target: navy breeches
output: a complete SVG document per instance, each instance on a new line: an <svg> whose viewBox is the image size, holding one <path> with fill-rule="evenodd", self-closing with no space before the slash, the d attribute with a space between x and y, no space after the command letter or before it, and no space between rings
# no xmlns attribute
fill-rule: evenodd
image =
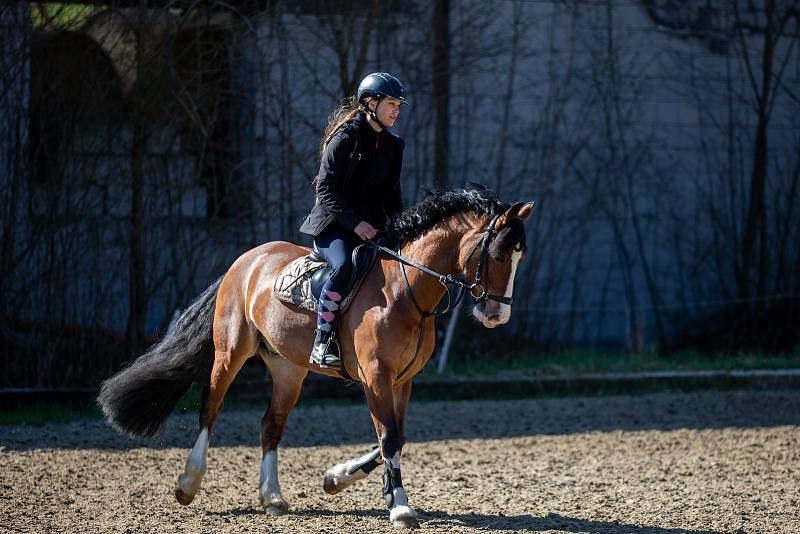
<svg viewBox="0 0 800 534"><path fill-rule="evenodd" d="M333 291L343 296L350 278L352 269L352 262L351 258L354 248L362 242L357 235L335 224L331 224L313 240L317 249L324 258L333 268L330 279L325 283L324 290Z"/></svg>

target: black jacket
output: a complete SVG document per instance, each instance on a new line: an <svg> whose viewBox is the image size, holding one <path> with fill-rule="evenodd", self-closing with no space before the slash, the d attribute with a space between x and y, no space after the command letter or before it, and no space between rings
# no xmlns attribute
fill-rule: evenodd
<svg viewBox="0 0 800 534"><path fill-rule="evenodd" d="M404 146L403 139L387 131L374 132L363 113L346 123L336 132L324 150L316 183L316 203L299 230L315 237L334 221L351 232L363 219L379 230L385 229L386 217L402 210L400 175Z"/></svg>

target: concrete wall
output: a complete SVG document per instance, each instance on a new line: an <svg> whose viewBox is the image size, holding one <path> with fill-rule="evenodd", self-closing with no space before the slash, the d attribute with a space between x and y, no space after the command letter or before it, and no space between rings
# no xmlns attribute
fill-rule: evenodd
<svg viewBox="0 0 800 534"><path fill-rule="evenodd" d="M707 43L657 25L638 2L480 2L459 2L452 10L449 178L454 186L476 180L497 189L506 200L536 200L538 204L529 228L529 252L516 289L512 330L544 343L599 346L651 345L657 341L655 310L660 310L665 332L671 336L685 319L729 298L719 280L713 257L706 258L713 235L706 203L731 193L743 199L750 170L754 125L750 87L734 42L713 52ZM147 238L148 284L153 290L147 326L152 331L168 322L174 307L183 304L246 249L265 241L282 239L308 243L296 230L314 200L308 180L317 172L319 140L327 115L343 96L337 46L344 46L346 33L333 38L332 23L346 28L346 20L330 14L315 15L280 5L253 16L220 18L219 23L231 31L231 140L235 158L227 197L237 216L213 222L204 219L204 192L191 175L197 163L167 141L176 137L170 123L149 126L146 154L147 213L152 222ZM69 168L70 181L89 175L104 177L76 190L83 206L96 206L63 246L74 251L88 231L110 244L101 255L76 257L67 291L74 304L69 317L123 329L127 314L126 233L130 131L125 125L105 136L101 126L83 125ZM432 182L434 129L429 5L404 2L402 11L384 12L373 24L366 61L360 72L352 72L365 20L362 14L354 17L348 66L354 79L379 69L395 73L407 84L411 106L404 109L395 131L407 140L402 182L407 205L419 200L419 187ZM792 165L797 139L797 104L784 95L776 101L771 130L771 170L780 176ZM18 69L16 99L0 101L0 110L24 110L25 65ZM3 154L11 154L8 132L22 116L11 111L0 113ZM0 24L13 24L12 42L23 42L17 19L25 10L4 10ZM31 295L30 317L40 314L49 293ZM786 82L797 83L800 73L797 53L787 67ZM731 209L732 226L741 226L741 209ZM8 181L11 158L5 157L0 173ZM30 258L43 259L55 249L44 249ZM88 288L77 272L96 280ZM758 56L757 36L752 36L753 58Z"/></svg>

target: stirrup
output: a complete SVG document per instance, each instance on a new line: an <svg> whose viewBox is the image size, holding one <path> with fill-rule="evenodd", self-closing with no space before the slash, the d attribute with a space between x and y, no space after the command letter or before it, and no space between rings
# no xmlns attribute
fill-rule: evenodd
<svg viewBox="0 0 800 534"><path fill-rule="evenodd" d="M325 342L315 344L312 350L310 357L309 362L317 365L321 368L325 368L338 370L342 368L338 343L333 332Z"/></svg>

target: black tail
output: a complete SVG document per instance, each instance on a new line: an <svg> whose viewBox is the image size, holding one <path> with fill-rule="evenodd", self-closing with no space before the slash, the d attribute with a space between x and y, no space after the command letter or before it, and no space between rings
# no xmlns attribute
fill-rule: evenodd
<svg viewBox="0 0 800 534"><path fill-rule="evenodd" d="M117 429L134 436L153 436L158 432L178 401L189 388L197 376L213 361L214 353L212 330L217 292L221 283L221 277L200 295L180 316L167 336L156 344L126 368L104 381L97 399L107 420Z"/></svg>

